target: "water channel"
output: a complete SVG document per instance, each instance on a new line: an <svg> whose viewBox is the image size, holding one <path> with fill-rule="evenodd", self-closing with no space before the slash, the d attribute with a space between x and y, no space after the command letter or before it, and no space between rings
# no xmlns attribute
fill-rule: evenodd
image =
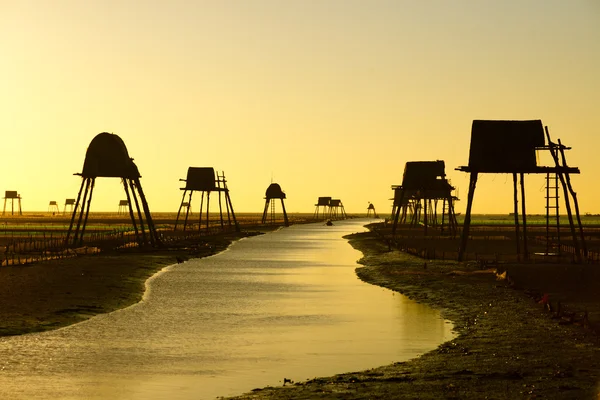
<svg viewBox="0 0 600 400"><path fill-rule="evenodd" d="M299 381L316 377L361 370L413 358L452 338L452 325L441 318L438 312L391 291L359 281L354 271L362 254L352 248L342 236L363 230L369 219L335 221L334 227L317 224L298 225L235 242L228 250L212 257L191 260L165 269L150 279L142 302L117 312L97 316L79 324L48 332L0 338L0 398L23 399L210 399L243 393L257 387L282 384L284 377Z"/></svg>

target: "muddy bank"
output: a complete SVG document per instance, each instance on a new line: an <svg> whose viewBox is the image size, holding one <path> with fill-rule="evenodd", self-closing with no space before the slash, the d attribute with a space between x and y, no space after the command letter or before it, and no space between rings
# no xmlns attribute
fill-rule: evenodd
<svg viewBox="0 0 600 400"><path fill-rule="evenodd" d="M398 251L390 251L371 233L352 234L350 243L364 254L361 263L366 266L357 269L358 276L364 281L392 289L420 302L442 310L443 316L454 322L459 337L414 360L364 371L347 373L325 378L319 378L280 387L258 389L235 399L385 399L396 398L419 399L597 399L600 370L600 342L594 331L558 317L536 301L530 290L526 290L534 274L523 274L510 280L497 281L495 272L476 264L461 264L454 262L425 261ZM578 290L578 286L567 286L565 290Z"/></svg>
<svg viewBox="0 0 600 400"><path fill-rule="evenodd" d="M187 243L182 242L170 248L111 252L94 256L85 256L20 266L7 266L0 268L0 336L16 335L53 329L79 322L101 313L111 312L139 302L145 290L145 281L150 277L163 268L189 258L209 256L227 248L232 241L259 232L244 232L218 235Z"/></svg>

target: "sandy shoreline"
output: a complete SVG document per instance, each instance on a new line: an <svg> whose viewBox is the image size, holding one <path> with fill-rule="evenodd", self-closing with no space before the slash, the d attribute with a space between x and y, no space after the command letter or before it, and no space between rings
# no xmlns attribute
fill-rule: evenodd
<svg viewBox="0 0 600 400"><path fill-rule="evenodd" d="M239 399L294 399L333 398L348 399L399 398L432 399L448 398L465 399L497 398L596 399L600 374L600 341L594 331L554 317L532 298L532 292L522 289L533 285L532 276L539 276L539 267L507 267L513 283L495 280L495 274L475 264L459 264L455 262L428 262L398 251L390 251L372 232L350 235L350 243L364 254L356 274L364 281L400 292L417 301L441 310L444 317L453 321L458 334L457 338L416 359L365 371L342 374L279 387L259 389L234 398ZM142 298L146 280L164 267L175 263L177 258L200 257L214 254L226 248L232 241L255 233L219 235L192 247L141 253L136 252L90 256L16 267L0 268L0 335L4 336L55 329L134 304ZM594 266L577 268L578 280L571 285L565 284L566 273L547 274L541 284L555 296L573 306L596 310Z"/></svg>

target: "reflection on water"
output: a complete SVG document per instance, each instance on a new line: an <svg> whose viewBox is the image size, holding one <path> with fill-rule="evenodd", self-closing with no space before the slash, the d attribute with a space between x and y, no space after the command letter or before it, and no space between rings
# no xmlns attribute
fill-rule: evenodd
<svg viewBox="0 0 600 400"><path fill-rule="evenodd" d="M150 280L144 301L126 309L93 318L85 322L55 331L0 339L0 398L147 399L197 399L239 394L257 387L281 384L284 377L299 380L365 369L414 357L433 348L452 337L451 324L441 319L439 313L388 290L360 282L353 271L361 253L351 248L341 236L362 230L366 220L340 221L330 228L321 224L297 225L264 235L241 240L219 255L170 267Z"/></svg>

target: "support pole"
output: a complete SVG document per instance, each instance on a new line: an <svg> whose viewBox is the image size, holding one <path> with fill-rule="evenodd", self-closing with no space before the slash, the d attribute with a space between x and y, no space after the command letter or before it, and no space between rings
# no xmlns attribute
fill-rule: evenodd
<svg viewBox="0 0 600 400"><path fill-rule="evenodd" d="M265 201L265 205L262 217L261 223L264 224L266 223L267 214L268 210L268 207L270 203L270 199L268 197Z"/></svg>
<svg viewBox="0 0 600 400"><path fill-rule="evenodd" d="M139 242L139 234L137 225L133 211L132 206L131 198L128 187L127 183L126 178L123 178L122 180L127 199L128 203L128 207L131 220L134 228L135 233L138 244L142 245Z"/></svg>
<svg viewBox="0 0 600 400"><path fill-rule="evenodd" d="M180 216L181 210L183 206L184 200L185 202L185 197L187 190L188 189L184 189L182 198L180 206L178 210L177 216L174 228L175 232L177 229L177 227ZM190 204L192 203L187 203ZM189 206L188 209L189 211Z"/></svg>
<svg viewBox="0 0 600 400"><path fill-rule="evenodd" d="M458 257L458 261L462 261L466 251L468 239L471 220L471 212L474 195L475 190L478 176L478 172L470 172L470 178L469 191L468 196L466 212L459 251Z"/></svg>
<svg viewBox="0 0 600 400"><path fill-rule="evenodd" d="M525 194L524 177L524 173L520 173L521 196L522 204L521 203L522 209L523 233L523 244L524 248L523 252L525 261L529 259L528 245L527 234L526 213Z"/></svg>
<svg viewBox="0 0 600 400"><path fill-rule="evenodd" d="M78 238L84 213L85 209L86 202L91 180L93 178L86 178L84 179L85 183L85 188L81 205L81 208L73 240L73 245L77 245L78 241Z"/></svg>
<svg viewBox="0 0 600 400"><path fill-rule="evenodd" d="M209 221L210 197L211 192L207 192L207 203L206 220L206 227L208 233L209 225Z"/></svg>
<svg viewBox="0 0 600 400"><path fill-rule="evenodd" d="M569 173L565 171L565 180L567 184L567 187L572 197L579 229L583 254L587 261L588 255L587 246L586 246L584 233L581 220L577 197L576 193L572 187ZM558 139L558 143L560 152L562 159L562 163L563 167L567 167L566 158L564 151L564 147L562 144L560 139Z"/></svg>
<svg viewBox="0 0 600 400"><path fill-rule="evenodd" d="M284 200L285 199L281 198L281 203L283 212L284 220L284 224L287 228L289 225L289 223L285 207Z"/></svg>
<svg viewBox="0 0 600 400"><path fill-rule="evenodd" d="M394 216L394 218L392 230L392 236L395 237L397 228L400 211L402 207L404 196L404 190L400 188L400 194L398 200L398 204L396 208L396 212Z"/></svg>
<svg viewBox="0 0 600 400"><path fill-rule="evenodd" d="M513 196L514 202L514 213L513 211L514 216L515 230L516 240L517 256L519 260L521 255L520 246L521 239L520 236L519 218L518 203L518 183L517 174L513 173L513 186L514 198Z"/></svg>
<svg viewBox="0 0 600 400"><path fill-rule="evenodd" d="M87 180L83 179L78 194L75 207L72 211L72 215L68 231L66 237L65 241L65 245L68 246L69 242L69 238L71 233L79 205L80 200L83 188L86 181ZM65 204L65 208L66 210L66 206Z"/></svg>
<svg viewBox="0 0 600 400"><path fill-rule="evenodd" d="M143 208L145 217L148 227L150 238L151 245L159 245L161 242L155 227L150 211L147 201L140 182L138 177L133 180L138 192L140 196L140 200Z"/></svg>
<svg viewBox="0 0 600 400"><path fill-rule="evenodd" d="M79 245L81 246L83 243L83 238L88 219L89 215L89 211L91 206L91 201L93 196L93 192L95 185L95 178L90 178L91 182L90 186L89 197L87 201L87 207L82 227L79 238Z"/></svg>

